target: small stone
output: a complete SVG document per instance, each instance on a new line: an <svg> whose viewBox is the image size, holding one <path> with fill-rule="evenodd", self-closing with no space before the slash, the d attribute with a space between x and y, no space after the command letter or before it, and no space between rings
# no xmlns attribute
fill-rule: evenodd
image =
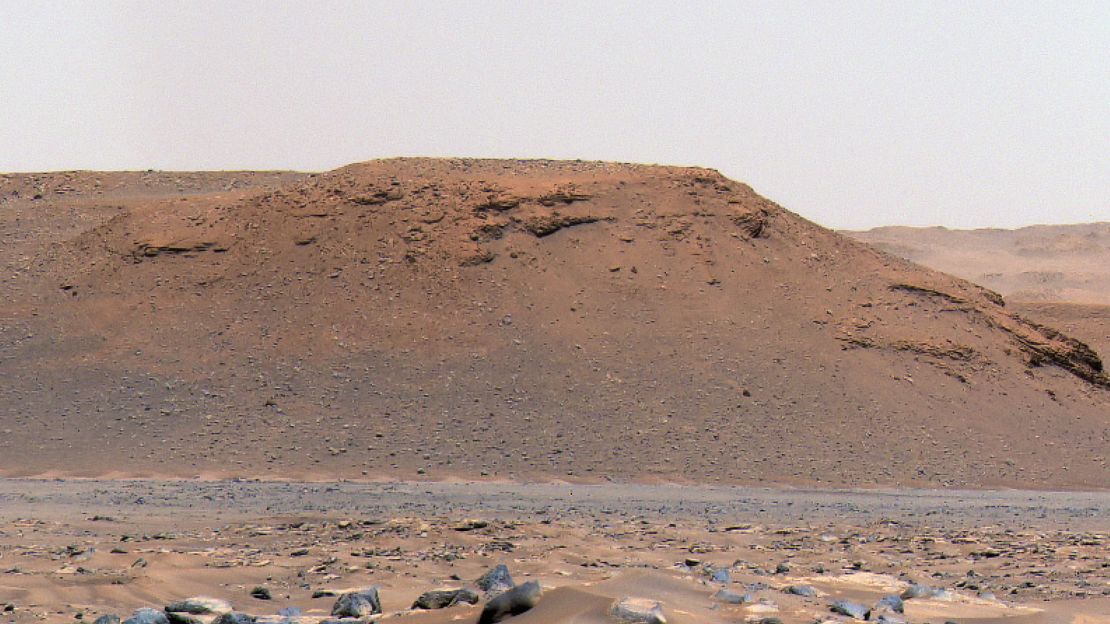
<svg viewBox="0 0 1110 624"><path fill-rule="evenodd" d="M119 616L114 614L106 614L98 617L94 622L94 624L120 624L121 621Z"/></svg>
<svg viewBox="0 0 1110 624"><path fill-rule="evenodd" d="M615 603L611 610L611 614L618 619L639 624L666 624L667 620L663 612L661 603L650 599L631 597L626 597Z"/></svg>
<svg viewBox="0 0 1110 624"><path fill-rule="evenodd" d="M791 568L788 563L784 562L780 562L776 567L775 572L777 574L785 574L790 572Z"/></svg>
<svg viewBox="0 0 1110 624"><path fill-rule="evenodd" d="M805 597L817 597L817 591L813 586L807 585L792 585L785 588L785 593Z"/></svg>
<svg viewBox="0 0 1110 624"><path fill-rule="evenodd" d="M712 571L711 580L716 583L726 584L731 583L731 576L730 571L726 568L720 568Z"/></svg>
<svg viewBox="0 0 1110 624"><path fill-rule="evenodd" d="M754 601L754 597L750 594L740 594L728 589L722 588L712 596L717 600L729 604L746 604Z"/></svg>
<svg viewBox="0 0 1110 624"><path fill-rule="evenodd" d="M261 600L272 600L272 596L271 592L268 587L260 586L256 586L251 590L250 594L253 598Z"/></svg>

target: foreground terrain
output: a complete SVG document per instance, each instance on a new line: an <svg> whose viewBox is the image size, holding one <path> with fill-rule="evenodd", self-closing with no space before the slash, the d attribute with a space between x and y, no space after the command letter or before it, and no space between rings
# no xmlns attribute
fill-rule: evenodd
<svg viewBox="0 0 1110 624"><path fill-rule="evenodd" d="M284 609L295 620L313 622L328 615L339 591L378 584L387 622L476 622L482 604L418 613L407 610L428 589L465 587L495 565L506 564L517 583L537 579L546 590L537 607L510 622L618 622L607 615L614 601L633 596L659 602L669 623L747 622L776 617L785 624L851 620L829 609L839 599L871 607L881 598L923 583L934 591L905 601L904 614L886 614L913 623L956 621L1002 624L1110 623L1109 494L1073 492L881 490L868 492L689 486L474 483L310 483L0 480L0 595L1 621L71 621L165 604L199 594L229 601L239 612L273 616ZM729 591L746 598L737 605L722 599Z"/></svg>
<svg viewBox="0 0 1110 624"><path fill-rule="evenodd" d="M1110 381L1094 348L1020 315L988 289L918 266L812 224L712 170L586 162L398 159L357 164L326 173L97 173L10 174L0 179L0 413L0 475L553 479L873 486L1099 488L1110 482Z"/></svg>

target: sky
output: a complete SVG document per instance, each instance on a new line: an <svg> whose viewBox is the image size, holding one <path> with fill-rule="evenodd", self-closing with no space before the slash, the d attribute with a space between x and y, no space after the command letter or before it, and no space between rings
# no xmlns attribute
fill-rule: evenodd
<svg viewBox="0 0 1110 624"><path fill-rule="evenodd" d="M329 169L352 162L392 156L455 156L584 159L708 166L747 184L790 210L832 228L864 228L889 224L997 227L1110 220L1110 2L939 1L585 2L416 2L242 2L68 2L0 0L0 172L87 169Z"/></svg>

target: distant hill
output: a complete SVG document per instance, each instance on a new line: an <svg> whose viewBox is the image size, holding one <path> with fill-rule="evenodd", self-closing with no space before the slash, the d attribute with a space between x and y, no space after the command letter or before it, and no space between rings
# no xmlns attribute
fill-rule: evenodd
<svg viewBox="0 0 1110 624"><path fill-rule="evenodd" d="M998 229L956 230L941 228L884 227L865 231L850 231L842 233L924 266L961 277L995 290L1011 301L1042 302L1062 302L1110 305L1110 221L1078 225L1040 225L1011 230Z"/></svg>
<svg viewBox="0 0 1110 624"><path fill-rule="evenodd" d="M802 484L1103 487L1110 482L1110 382L1096 353L1080 341L1016 315L993 291L914 264L806 221L713 170L587 162L401 159L360 163L325 173L96 173L12 174L0 179L0 473L23 474L328 477L623 479Z"/></svg>

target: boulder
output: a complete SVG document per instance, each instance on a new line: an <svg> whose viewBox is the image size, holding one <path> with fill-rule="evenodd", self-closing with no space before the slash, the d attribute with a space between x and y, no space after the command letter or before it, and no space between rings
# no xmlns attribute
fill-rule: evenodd
<svg viewBox="0 0 1110 624"><path fill-rule="evenodd" d="M114 614L106 614L98 617L94 622L94 624L120 624L121 621L119 616Z"/></svg>
<svg viewBox="0 0 1110 624"><path fill-rule="evenodd" d="M202 619L202 617L209 618L212 616L203 616L180 612L167 612L166 616L170 623L171 624L206 624L207 619Z"/></svg>
<svg viewBox="0 0 1110 624"><path fill-rule="evenodd" d="M518 586L513 587L490 600L484 608L478 620L478 624L494 624L508 618L525 612L533 608L539 601L542 591L538 581L530 581Z"/></svg>
<svg viewBox="0 0 1110 624"><path fill-rule="evenodd" d="M484 592L489 597L495 596L501 593L513 588L515 584L507 567L503 564L500 564L488 571L476 581L477 587Z"/></svg>
<svg viewBox="0 0 1110 624"><path fill-rule="evenodd" d="M611 610L611 614L619 620L641 624L666 624L667 620L663 612L662 605L657 601L644 598L626 597L615 603Z"/></svg>
<svg viewBox="0 0 1110 624"><path fill-rule="evenodd" d="M333 606L331 616L358 618L382 613L381 604L378 591L378 587L374 586L366 589L342 594Z"/></svg>
<svg viewBox="0 0 1110 624"><path fill-rule="evenodd" d="M168 613L184 613L198 615L212 614L216 615L233 611L232 605L226 601L215 598L207 597L193 597L167 604L164 610Z"/></svg>
<svg viewBox="0 0 1110 624"><path fill-rule="evenodd" d="M815 597L818 595L816 590L813 586L807 585L791 585L784 589L784 593L805 597Z"/></svg>
<svg viewBox="0 0 1110 624"><path fill-rule="evenodd" d="M258 618L252 615L244 613L232 611L227 613L222 614L213 620L212 624L255 624Z"/></svg>
<svg viewBox="0 0 1110 624"><path fill-rule="evenodd" d="M836 600L829 606L832 612L847 616L856 619L865 620L869 610L865 605L844 600Z"/></svg>
<svg viewBox="0 0 1110 624"><path fill-rule="evenodd" d="M905 599L930 598L936 595L937 590L929 586L915 583L911 585L901 593L900 598Z"/></svg>
<svg viewBox="0 0 1110 624"><path fill-rule="evenodd" d="M875 606L875 610L889 609L895 613L904 613L904 601L899 595L889 595L880 599Z"/></svg>
<svg viewBox="0 0 1110 624"><path fill-rule="evenodd" d="M722 588L713 595L713 598L721 602L728 604L746 604L754 601L754 597L750 594L740 594L734 591L728 589Z"/></svg>
<svg viewBox="0 0 1110 624"><path fill-rule="evenodd" d="M412 607L414 609L438 609L445 608L461 604L474 604L478 602L479 596L476 592L470 589L464 588L460 589L435 590L426 592L416 599Z"/></svg>
<svg viewBox="0 0 1110 624"><path fill-rule="evenodd" d="M149 608L140 608L134 612L131 617L125 620L123 624L170 624L165 612Z"/></svg>

